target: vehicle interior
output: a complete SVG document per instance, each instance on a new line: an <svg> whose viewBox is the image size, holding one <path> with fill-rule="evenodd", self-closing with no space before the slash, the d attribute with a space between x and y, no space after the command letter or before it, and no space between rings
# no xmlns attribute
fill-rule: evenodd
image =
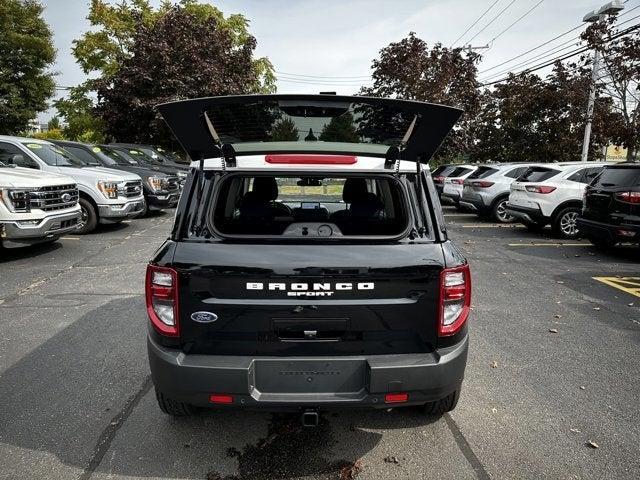
<svg viewBox="0 0 640 480"><path fill-rule="evenodd" d="M397 181L389 176L354 177L342 178L329 177L259 176L235 175L223 181L214 209L214 228L224 235L270 235L300 237L380 236L394 236L403 232L407 224L407 216L403 194Z"/></svg>

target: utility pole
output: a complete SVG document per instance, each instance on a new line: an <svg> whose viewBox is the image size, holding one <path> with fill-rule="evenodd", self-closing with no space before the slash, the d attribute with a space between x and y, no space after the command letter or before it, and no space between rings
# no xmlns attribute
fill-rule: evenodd
<svg viewBox="0 0 640 480"><path fill-rule="evenodd" d="M588 156L595 103L600 57L600 51L596 48L594 55L591 78L587 109L587 114L582 149L581 161L585 162L588 161ZM583 17L583 21L591 23L604 19L608 15L614 15L625 8L620 0L614 0L604 5L599 9L588 13Z"/></svg>
<svg viewBox="0 0 640 480"><path fill-rule="evenodd" d="M475 49L476 50L488 49L490 48L488 44L483 46L479 46L473 47L473 46L469 44L464 47L463 48L467 51L468 55L471 55Z"/></svg>

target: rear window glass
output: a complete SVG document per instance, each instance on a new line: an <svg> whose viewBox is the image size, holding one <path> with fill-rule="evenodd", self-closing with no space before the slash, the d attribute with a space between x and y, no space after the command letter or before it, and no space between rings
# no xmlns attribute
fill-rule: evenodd
<svg viewBox="0 0 640 480"><path fill-rule="evenodd" d="M512 178L514 179L519 177L520 176L526 171L528 167L519 167L512 170L511 170L504 174L505 177Z"/></svg>
<svg viewBox="0 0 640 480"><path fill-rule="evenodd" d="M604 187L613 186L634 186L640 184L640 167L608 167L603 169L602 173L596 180L595 185Z"/></svg>
<svg viewBox="0 0 640 480"><path fill-rule="evenodd" d="M492 175L498 171L498 169L489 167L479 167L479 168L470 175L469 175L468 179L479 179L486 178Z"/></svg>
<svg viewBox="0 0 640 480"><path fill-rule="evenodd" d="M235 236L254 235L317 239L347 236L397 236L404 232L408 223L403 190L395 179L385 176L314 177L261 175L257 176L235 175L223 179L213 210L213 226L220 234Z"/></svg>
<svg viewBox="0 0 640 480"><path fill-rule="evenodd" d="M451 168L450 166L442 165L432 171L432 176L437 176L444 172L447 169Z"/></svg>
<svg viewBox="0 0 640 480"><path fill-rule="evenodd" d="M518 178L518 181L523 182L539 182L544 181L551 178L560 173L560 170L543 167L531 167L526 170L524 174Z"/></svg>
<svg viewBox="0 0 640 480"><path fill-rule="evenodd" d="M469 168L461 167L457 167L452 171L445 176L450 177L459 177L464 175L470 172L472 170Z"/></svg>

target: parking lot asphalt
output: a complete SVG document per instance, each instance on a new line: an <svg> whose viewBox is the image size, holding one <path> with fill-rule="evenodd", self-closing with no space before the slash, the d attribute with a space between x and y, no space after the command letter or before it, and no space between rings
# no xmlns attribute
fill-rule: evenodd
<svg viewBox="0 0 640 480"><path fill-rule="evenodd" d="M53 245L0 253L0 479L174 478L193 479L341 479L435 478L439 479L640 478L640 379L640 289L640 255L636 247L623 247L605 254L581 241L561 242L516 226L501 226L445 208L451 236L470 259L474 279L471 351L461 398L456 411L437 419L413 409L335 412L324 415L318 428L302 429L295 416L258 412L210 412L188 419L170 419L156 407L146 357L143 281L146 262L170 231L171 212L100 229L96 234L66 238Z"/></svg>

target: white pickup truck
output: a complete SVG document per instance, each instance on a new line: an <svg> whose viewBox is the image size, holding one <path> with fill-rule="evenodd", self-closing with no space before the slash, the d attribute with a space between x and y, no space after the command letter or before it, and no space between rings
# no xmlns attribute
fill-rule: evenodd
<svg viewBox="0 0 640 480"><path fill-rule="evenodd" d="M78 200L78 188L72 179L63 175L36 171L4 165L0 161L0 247L12 248L57 240L60 236L75 231L81 216Z"/></svg>
<svg viewBox="0 0 640 480"><path fill-rule="evenodd" d="M6 164L49 172L60 173L72 178L77 185L79 192L79 202L82 215L76 232L83 234L93 231L98 223L116 223L140 215L145 209L141 177L135 174L102 167L92 167L63 149L47 141L11 136L0 136L0 161Z"/></svg>

